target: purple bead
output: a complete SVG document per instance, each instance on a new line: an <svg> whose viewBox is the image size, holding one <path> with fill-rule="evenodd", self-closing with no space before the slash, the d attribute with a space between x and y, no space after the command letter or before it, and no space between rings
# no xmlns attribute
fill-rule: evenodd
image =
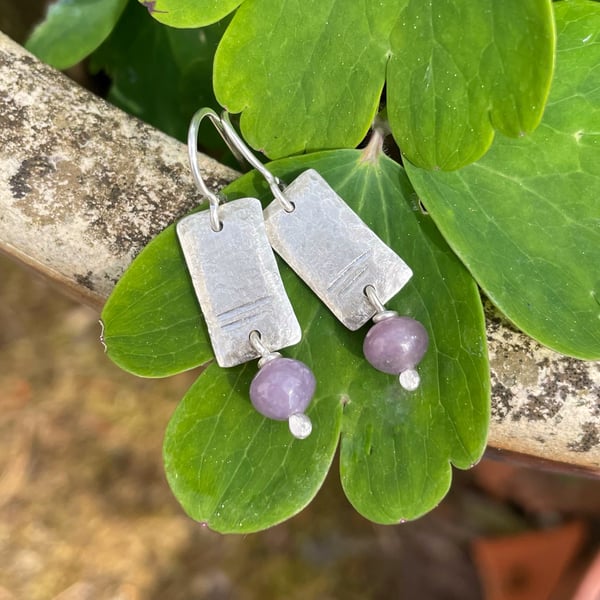
<svg viewBox="0 0 600 600"><path fill-rule="evenodd" d="M377 369L386 373L397 375L408 369L414 368L419 362L427 350L428 344L428 333L421 323L409 317L390 317L375 324L368 332L365 338L363 348L364 354L368 362Z"/></svg>
<svg viewBox="0 0 600 600"><path fill-rule="evenodd" d="M257 411L269 418L277 420L287 420L292 414L303 413L309 404L315 391L316 381L312 371L303 363L297 360L286 358L275 358L261 368L252 381L250 388L250 399Z"/></svg>

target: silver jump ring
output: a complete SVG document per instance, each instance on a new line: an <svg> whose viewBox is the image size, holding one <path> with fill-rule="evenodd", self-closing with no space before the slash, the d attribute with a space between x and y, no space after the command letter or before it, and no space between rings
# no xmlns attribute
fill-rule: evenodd
<svg viewBox="0 0 600 600"><path fill-rule="evenodd" d="M376 311L376 313L373 317L373 321L376 323L382 320L397 316L397 311L388 310L378 297L375 289L373 285L367 285L364 290L364 292L368 299L371 304Z"/></svg>
<svg viewBox="0 0 600 600"><path fill-rule="evenodd" d="M364 290L365 293L370 302L373 306L377 312L384 312L386 309L383 303L382 303L377 295L375 288L371 285L367 285Z"/></svg>
<svg viewBox="0 0 600 600"><path fill-rule="evenodd" d="M249 339L250 343L255 351L259 353L261 357L258 362L258 367L261 368L270 361L281 357L281 353L271 351L266 347L262 341L261 335L259 331L254 330L250 332Z"/></svg>

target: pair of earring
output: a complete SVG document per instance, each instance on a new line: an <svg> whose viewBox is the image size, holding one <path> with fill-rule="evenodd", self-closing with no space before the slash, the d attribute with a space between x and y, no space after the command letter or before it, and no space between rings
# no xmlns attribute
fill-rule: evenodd
<svg viewBox="0 0 600 600"><path fill-rule="evenodd" d="M363 347L365 359L378 370L399 376L400 384L410 392L418 388L420 380L416 367L428 347L428 335L422 324L412 318L399 316L383 306L411 279L412 271L346 204L317 171L309 168L286 186L258 160L240 138L224 112L222 117L205 107L193 115L188 134L188 152L193 177L201 193L209 201L209 209L183 218L177 225L177 234L199 303L205 319L217 363L222 367L235 366L257 358L259 370L250 386L249 395L255 409L268 418L288 421L291 433L298 439L305 439L312 432L312 424L305 412L316 389L316 380L308 366L297 360L282 357L277 350L299 343L301 330L279 274L273 250L299 275L347 328L357 330L372 318L375 324L367 333ZM197 138L200 124L205 117L210 119L236 157L244 159L266 179L275 200L264 210L257 198L244 198L225 203L206 187L197 163Z"/></svg>

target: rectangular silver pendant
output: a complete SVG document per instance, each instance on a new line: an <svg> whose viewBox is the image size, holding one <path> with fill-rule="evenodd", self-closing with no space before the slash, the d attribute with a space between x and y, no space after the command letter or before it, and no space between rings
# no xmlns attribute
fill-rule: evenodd
<svg viewBox="0 0 600 600"><path fill-rule="evenodd" d="M222 367L235 366L260 356L249 342L249 334L255 330L261 333L261 340L268 349L273 351L300 342L301 330L281 280L275 258L266 235L261 204L255 198L244 198L219 206L219 216L223 226L217 233L211 229L209 211L198 212L182 219L177 225L177 234L200 306L206 322L217 363Z"/></svg>
<svg viewBox="0 0 600 600"><path fill-rule="evenodd" d="M298 176L285 190L285 197L296 206L294 211L287 213L276 200L265 209L265 221L268 237L274 249L311 288L345 326L351 330L357 330L377 312L365 296L364 289L369 284L374 286L380 300L384 303L397 294L412 276L412 272L405 262L372 231L315 170L310 169Z"/></svg>

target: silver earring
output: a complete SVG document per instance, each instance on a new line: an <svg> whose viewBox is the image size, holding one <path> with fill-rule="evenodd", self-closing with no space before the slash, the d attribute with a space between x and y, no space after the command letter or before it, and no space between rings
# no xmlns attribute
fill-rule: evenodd
<svg viewBox="0 0 600 600"><path fill-rule="evenodd" d="M286 186L265 167L250 151L237 134L225 114L221 120L230 144L235 146L249 163L261 173L269 185L275 199L265 210L265 223L268 238L273 248L283 259L309 286L343 324L351 330L358 330L372 317L374 324L367 334L363 346L364 355L368 362L378 370L398 376L401 386L408 391L416 391L421 381L416 367L426 352L429 340L426 328L419 322L386 309L384 304L399 292L413 275L406 263L373 232L314 169L307 170Z"/></svg>
<svg viewBox="0 0 600 600"><path fill-rule="evenodd" d="M207 188L197 164L197 139L200 123L207 116L229 144L221 119L212 109L201 109L193 116L188 133L188 151L193 178L202 194L209 202L209 210L198 212L183 218L177 223L176 230L195 292L205 319L217 363L222 367L235 366L257 358L259 370L251 384L249 393L251 401L258 412L271 419L288 421L291 433L301 440L311 434L311 420L304 413L314 394L316 382L312 371L301 361L282 357L276 350L298 343L301 338L301 329L286 293L266 233L261 203L255 198L245 198L226 203Z"/></svg>

